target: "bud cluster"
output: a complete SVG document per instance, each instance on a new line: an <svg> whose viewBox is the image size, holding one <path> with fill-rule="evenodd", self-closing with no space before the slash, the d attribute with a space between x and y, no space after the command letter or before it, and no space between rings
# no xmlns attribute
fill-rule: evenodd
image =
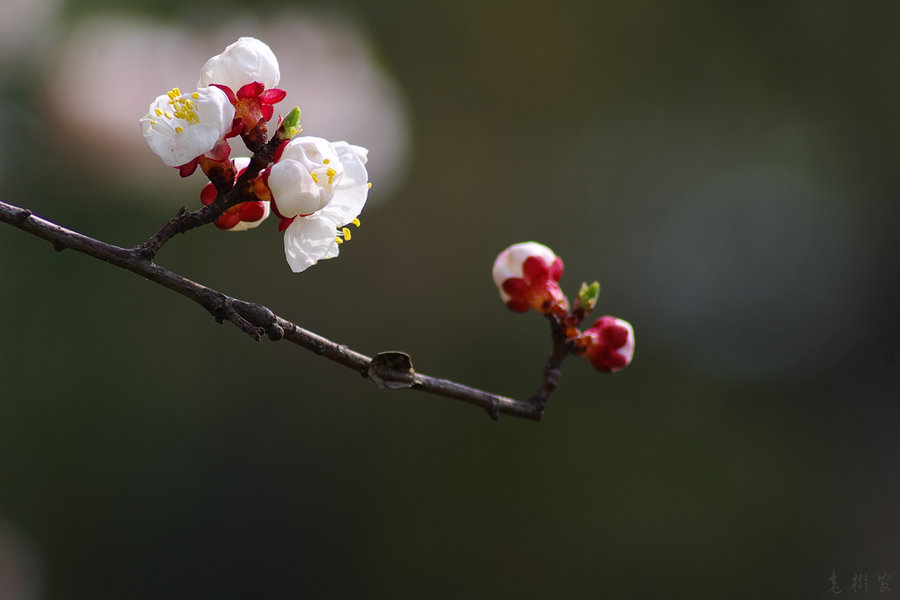
<svg viewBox="0 0 900 600"><path fill-rule="evenodd" d="M592 326L581 332L578 328L589 312L594 308L600 289L599 283L582 283L573 310L558 284L563 272L563 261L548 246L535 242L526 242L511 245L499 254L493 265L493 279L499 290L501 298L510 310L517 312L537 311L553 321L569 352L586 357L595 369L602 372L612 372L624 368L631 362L634 351L634 334L632 326L626 321L610 316L604 316L595 320Z"/></svg>
<svg viewBox="0 0 900 600"><path fill-rule="evenodd" d="M169 166L177 168L184 178L199 167L211 181L201 192L201 203L211 205L234 187L251 162L249 157L232 158L229 139L240 136L249 151L256 153L266 145L268 125L274 114L274 105L286 97L286 92L278 88L280 69L275 55L266 44L254 38L243 37L212 58L201 68L196 90L185 93L175 87L152 102L148 112L140 121L143 136L149 147ZM348 225L359 225L359 216L368 197L367 150L363 147L316 137L295 137L299 132L299 108L293 108L279 123L279 139L283 139L272 161L241 188L242 202L227 207L214 224L222 230L239 231L255 228L274 212L280 219L279 230L284 232L285 256L292 270L299 273L320 260L338 256L338 245L352 237Z"/></svg>

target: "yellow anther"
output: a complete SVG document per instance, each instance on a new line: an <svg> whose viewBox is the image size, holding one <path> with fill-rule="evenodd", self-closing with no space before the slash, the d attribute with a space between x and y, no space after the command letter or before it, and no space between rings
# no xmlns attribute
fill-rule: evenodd
<svg viewBox="0 0 900 600"><path fill-rule="evenodd" d="M326 174L330 177L334 177L337 173L335 170L335 169L329 167L326 172Z"/></svg>
<svg viewBox="0 0 900 600"><path fill-rule="evenodd" d="M372 186L372 184L373 183L369 182L368 181L367 186L370 190Z"/></svg>
<svg viewBox="0 0 900 600"><path fill-rule="evenodd" d="M163 111L161 109L157 108L155 108L155 111L154 111L157 117L159 117L163 115Z"/></svg>
<svg viewBox="0 0 900 600"><path fill-rule="evenodd" d="M327 165L331 162L329 158L325 158L323 161L323 164Z"/></svg>
<svg viewBox="0 0 900 600"><path fill-rule="evenodd" d="M184 130L184 128L180 126L176 126L175 128L175 132L178 133L182 133Z"/></svg>
<svg viewBox="0 0 900 600"><path fill-rule="evenodd" d="M338 244L342 244L343 243L343 239L339 237L336 237L335 240Z"/></svg>
<svg viewBox="0 0 900 600"><path fill-rule="evenodd" d="M318 183L318 177L316 173L310 173L310 174L312 178L315 183Z"/></svg>
<svg viewBox="0 0 900 600"><path fill-rule="evenodd" d="M361 223L359 219L358 218L354 218L351 223L358 227L360 227Z"/></svg>
<svg viewBox="0 0 900 600"><path fill-rule="evenodd" d="M195 100L199 99L199 95L196 91L191 94L191 98L192 98Z"/></svg>
<svg viewBox="0 0 900 600"><path fill-rule="evenodd" d="M349 241L351 238L351 232L348 227L343 227L341 231L343 235L345 240Z"/></svg>
<svg viewBox="0 0 900 600"><path fill-rule="evenodd" d="M172 89L172 93L173 92L175 96L180 96L181 94L180 88L176 87Z"/></svg>
<svg viewBox="0 0 900 600"><path fill-rule="evenodd" d="M165 111L164 114L167 119L171 119L173 118L173 114L169 111Z"/></svg>

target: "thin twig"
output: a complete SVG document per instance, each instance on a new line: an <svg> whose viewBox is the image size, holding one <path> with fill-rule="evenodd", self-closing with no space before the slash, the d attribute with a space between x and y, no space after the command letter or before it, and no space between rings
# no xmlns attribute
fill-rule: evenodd
<svg viewBox="0 0 900 600"><path fill-rule="evenodd" d="M358 372L384 389L404 388L418 390L463 401L484 408L495 420L501 414L540 421L547 397L555 388L559 365L551 359L556 366L556 372L545 371L545 383L535 396L538 400L521 401L415 372L408 355L400 352L385 352L369 357L305 329L277 315L266 306L237 299L186 278L154 263L140 247L128 249L113 245L65 228L36 216L29 210L0 201L0 221L51 242L56 250L71 249L130 271L193 300L204 308L220 322L228 320L257 341L265 334L273 341L284 339ZM167 238L165 233L160 238L163 244Z"/></svg>
<svg viewBox="0 0 900 600"><path fill-rule="evenodd" d="M285 139L280 128L270 141L254 154L249 165L231 188L218 195L215 201L210 204L192 212L188 212L183 208L145 243L135 249L145 259L152 260L166 242L178 233L183 233L200 226L211 223L219 217L228 209L242 202L256 199L248 190L247 185L272 161L279 146Z"/></svg>

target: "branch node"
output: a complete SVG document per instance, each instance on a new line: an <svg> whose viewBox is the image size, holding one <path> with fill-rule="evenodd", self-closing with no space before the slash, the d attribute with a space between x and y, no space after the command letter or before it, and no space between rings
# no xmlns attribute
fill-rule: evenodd
<svg viewBox="0 0 900 600"><path fill-rule="evenodd" d="M277 324L273 324L268 327L267 334L271 341L277 341L283 338L284 334L284 329Z"/></svg>
<svg viewBox="0 0 900 600"><path fill-rule="evenodd" d="M258 304L244 301L237 299L231 299L230 303L233 308L244 318L258 326L266 328L276 323L276 315L268 307Z"/></svg>
<svg viewBox="0 0 900 600"><path fill-rule="evenodd" d="M372 358L367 369L366 374L378 387L390 389L412 388L416 379L409 354L397 351L386 351L378 354Z"/></svg>
<svg viewBox="0 0 900 600"><path fill-rule="evenodd" d="M14 223L17 227L21 227L33 214L31 210L25 209L21 209L19 212L18 210L14 219L16 223Z"/></svg>
<svg viewBox="0 0 900 600"><path fill-rule="evenodd" d="M487 411L492 420L498 421L500 416L500 407L499 402L495 397L486 408Z"/></svg>

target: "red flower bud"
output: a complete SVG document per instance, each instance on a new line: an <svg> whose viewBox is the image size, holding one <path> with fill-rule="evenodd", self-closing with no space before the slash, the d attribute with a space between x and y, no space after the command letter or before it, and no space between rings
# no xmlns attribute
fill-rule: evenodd
<svg viewBox="0 0 900 600"><path fill-rule="evenodd" d="M605 316L596 320L591 328L587 329L578 339L579 344L585 348L581 352L599 372L614 372L627 366L633 358L635 340L632 326L626 321L610 316Z"/></svg>
<svg viewBox="0 0 900 600"><path fill-rule="evenodd" d="M543 314L553 313L562 315L568 312L568 301L557 284L563 273L563 262L547 246L534 242L526 242L512 245L499 254L493 266L493 279L500 292L501 298L512 311L524 312L532 308Z"/></svg>

